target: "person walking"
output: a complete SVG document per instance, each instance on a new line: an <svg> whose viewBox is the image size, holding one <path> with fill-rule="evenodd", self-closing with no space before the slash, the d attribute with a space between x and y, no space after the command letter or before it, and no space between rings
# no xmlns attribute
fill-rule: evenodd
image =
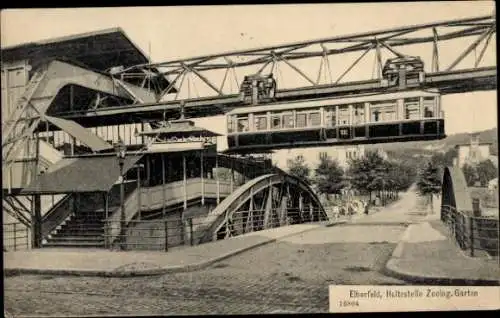
<svg viewBox="0 0 500 318"><path fill-rule="evenodd" d="M369 214L369 207L370 203L368 202L366 202L364 208L364 214L367 215Z"/></svg>

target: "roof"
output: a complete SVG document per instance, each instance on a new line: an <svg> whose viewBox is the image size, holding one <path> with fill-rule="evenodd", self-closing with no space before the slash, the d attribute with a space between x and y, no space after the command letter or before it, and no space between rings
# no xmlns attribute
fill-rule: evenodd
<svg viewBox="0 0 500 318"><path fill-rule="evenodd" d="M113 149L112 145L108 143L98 136L90 132L90 131L73 121L49 116L44 116L48 121L61 129L70 135L86 145L94 151L97 152L105 150Z"/></svg>
<svg viewBox="0 0 500 318"><path fill-rule="evenodd" d="M471 146L471 143L469 142L463 142L465 143L460 143L455 145L455 147L462 147ZM485 142L480 142L476 144L479 145L490 145L490 146L494 144L494 142L493 141L489 142L487 141L483 141Z"/></svg>
<svg viewBox="0 0 500 318"><path fill-rule="evenodd" d="M125 33L120 27L107 29L38 41L2 48L1 53L2 61L16 61L28 59L31 65L36 67L40 64L49 60L58 59L74 63L96 71L108 71L113 67L122 66L126 68L131 66L147 64L151 62L147 56ZM161 75L158 69L154 67L149 67L148 70L157 75L154 80L160 92L170 85L166 77ZM143 76L126 77L125 80L133 84L138 85L142 82ZM172 92L177 92L174 88Z"/></svg>
<svg viewBox="0 0 500 318"><path fill-rule="evenodd" d="M64 193L87 192L107 192L118 180L120 175L118 163L115 154L105 156L94 156L74 158L65 158L60 160L57 164L57 168L49 170L45 173L36 178L33 182L21 191L22 194L53 194ZM125 172L129 170L143 155L130 155L125 158L123 170Z"/></svg>
<svg viewBox="0 0 500 318"><path fill-rule="evenodd" d="M186 137L210 137L221 136L217 133L200 127L195 126L193 121L187 120L175 120L168 122L167 126L154 129L147 131L143 131L136 134L139 136L143 135L152 136L160 134L163 137L169 138L170 137L175 137L179 138Z"/></svg>
<svg viewBox="0 0 500 318"><path fill-rule="evenodd" d="M213 146L209 144L205 144L204 142L182 142L178 143L157 143L153 144L147 149L146 153L163 153L184 152L199 152L203 150L213 148Z"/></svg>
<svg viewBox="0 0 500 318"><path fill-rule="evenodd" d="M2 48L1 52L3 61L13 61L26 59L39 60L58 58L64 57L78 61L93 69L100 70L105 70L111 67L122 65L126 67L141 64L149 63L149 60L139 47L136 46L126 35L121 28L111 28L97 31L55 38L33 42Z"/></svg>

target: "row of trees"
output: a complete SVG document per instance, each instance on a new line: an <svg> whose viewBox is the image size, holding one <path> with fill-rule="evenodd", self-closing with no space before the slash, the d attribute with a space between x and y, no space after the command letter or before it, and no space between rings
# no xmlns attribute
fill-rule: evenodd
<svg viewBox="0 0 500 318"><path fill-rule="evenodd" d="M416 171L413 167L402 162L386 160L377 151L368 151L364 157L349 160L348 167L344 170L337 161L326 156L322 156L319 163L315 169L312 177L312 172L302 156L297 157L288 161L289 173L297 176L316 186L321 193L334 194L340 194L343 189L350 187L362 193L369 195L371 201L373 193L378 193L382 199L390 193L393 194L408 189L415 181L416 175Z"/></svg>
<svg viewBox="0 0 500 318"><path fill-rule="evenodd" d="M487 186L489 181L497 177L498 177L498 169L491 160L483 160L485 161L479 162L477 166L473 166L465 163L462 169L468 186L474 186L478 185L483 187Z"/></svg>

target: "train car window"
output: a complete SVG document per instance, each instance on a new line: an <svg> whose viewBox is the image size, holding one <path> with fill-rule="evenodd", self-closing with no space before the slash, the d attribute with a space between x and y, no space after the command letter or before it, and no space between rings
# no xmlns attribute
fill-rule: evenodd
<svg viewBox="0 0 500 318"><path fill-rule="evenodd" d="M387 121L391 121L396 120L396 111L395 107L394 107L388 106L390 107L384 107L382 110L382 120Z"/></svg>
<svg viewBox="0 0 500 318"><path fill-rule="evenodd" d="M279 115L274 115L271 122L272 126L271 128L273 129L277 129L281 128L281 116Z"/></svg>
<svg viewBox="0 0 500 318"><path fill-rule="evenodd" d="M349 109L347 105L343 105L339 106L339 113L338 124L341 125L348 125L350 124L349 115Z"/></svg>
<svg viewBox="0 0 500 318"><path fill-rule="evenodd" d="M365 118L364 105L362 104L355 104L354 107L354 112L353 116L354 124L364 124Z"/></svg>
<svg viewBox="0 0 500 318"><path fill-rule="evenodd" d="M405 119L419 119L420 115L419 113L420 111L420 107L419 98L408 98L404 100L405 114Z"/></svg>
<svg viewBox="0 0 500 318"><path fill-rule="evenodd" d="M312 112L309 114L309 118L310 126L317 126L321 125L321 120L320 113L318 112Z"/></svg>
<svg viewBox="0 0 500 318"><path fill-rule="evenodd" d="M324 113L324 121L326 126L329 127L335 127L336 125L336 115L335 106L333 106L325 108Z"/></svg>
<svg viewBox="0 0 500 318"><path fill-rule="evenodd" d="M294 125L293 114L284 114L283 117L283 127L286 128L294 128Z"/></svg>
<svg viewBox="0 0 500 318"><path fill-rule="evenodd" d="M306 127L307 125L307 114L305 113L297 113L296 116L296 127L300 128L302 127Z"/></svg>
<svg viewBox="0 0 500 318"><path fill-rule="evenodd" d="M382 121L389 121L396 120L396 101L390 100L391 101L372 102L370 107L372 120L375 122Z"/></svg>
<svg viewBox="0 0 500 318"><path fill-rule="evenodd" d="M424 117L426 118L430 118L435 117L436 111L436 106L435 97L425 97L423 102L424 104Z"/></svg>
<svg viewBox="0 0 500 318"><path fill-rule="evenodd" d="M259 117L255 117L255 124L256 130L267 130L267 116L257 116Z"/></svg>
<svg viewBox="0 0 500 318"><path fill-rule="evenodd" d="M245 132L249 131L249 127L248 118L238 118L238 132Z"/></svg>

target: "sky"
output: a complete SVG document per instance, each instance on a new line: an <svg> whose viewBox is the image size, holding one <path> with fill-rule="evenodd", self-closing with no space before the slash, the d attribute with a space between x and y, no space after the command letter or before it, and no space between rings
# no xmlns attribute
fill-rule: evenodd
<svg viewBox="0 0 500 318"><path fill-rule="evenodd" d="M201 55L329 37L437 21L494 14L495 5L493 1L459 1L455 2L433 2L382 3L278 5L155 7L52 9L35 9L3 10L1 14L1 47L28 42L116 27L121 27L129 37L155 62ZM443 96L442 100L447 134L488 129L497 126L497 109L496 92L491 91ZM225 132L225 122L223 117L197 120L198 124L219 132ZM442 47L440 60L452 62L456 49ZM496 52L494 44L485 56L485 63L495 63ZM334 61L334 72L340 73L350 64L346 61ZM367 57L367 65L361 65L358 74L368 74L365 68L370 67L372 60ZM419 52L421 48L415 48L414 56Z"/></svg>

